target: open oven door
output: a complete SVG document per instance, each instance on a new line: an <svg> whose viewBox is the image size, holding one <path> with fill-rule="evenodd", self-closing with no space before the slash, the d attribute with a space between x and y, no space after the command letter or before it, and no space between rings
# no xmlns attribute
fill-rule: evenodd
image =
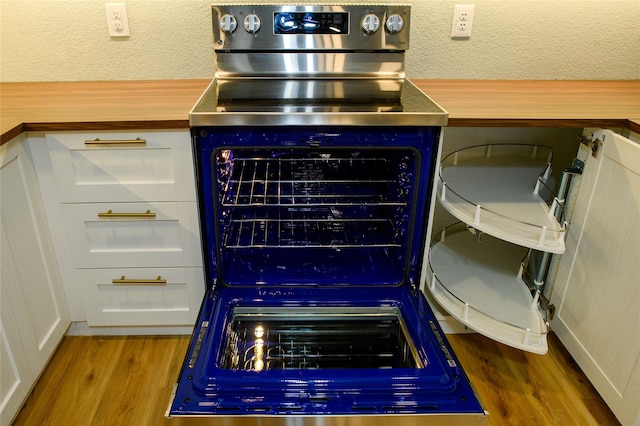
<svg viewBox="0 0 640 426"><path fill-rule="evenodd" d="M233 289L225 289L206 298L169 412L170 417L289 416L378 416L383 415L434 416L449 420L456 418L455 424L482 424L486 419L485 413L423 297L396 289L367 290L364 298L362 290L330 291L291 291L283 300L279 292L256 292L251 296L240 294Z"/></svg>

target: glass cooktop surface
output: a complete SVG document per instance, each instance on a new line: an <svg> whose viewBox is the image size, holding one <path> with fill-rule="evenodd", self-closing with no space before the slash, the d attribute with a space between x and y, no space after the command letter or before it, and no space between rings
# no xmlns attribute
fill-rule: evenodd
<svg viewBox="0 0 640 426"><path fill-rule="evenodd" d="M191 126L242 124L249 125L276 125L341 124L366 125L446 125L447 113L409 81L404 79L290 79L258 78L254 79L215 79L190 113Z"/></svg>

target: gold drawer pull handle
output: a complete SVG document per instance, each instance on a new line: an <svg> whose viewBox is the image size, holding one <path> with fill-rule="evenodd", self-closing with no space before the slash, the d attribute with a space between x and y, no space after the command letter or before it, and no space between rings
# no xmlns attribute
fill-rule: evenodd
<svg viewBox="0 0 640 426"><path fill-rule="evenodd" d="M117 279L113 279L112 282L115 285L166 285L167 283L166 279L162 279L160 275L155 279L126 279L124 275Z"/></svg>
<svg viewBox="0 0 640 426"><path fill-rule="evenodd" d="M156 213L149 212L151 210L147 210L143 213L120 213L114 212L110 209L106 212L98 213L98 218L133 218L137 219L139 218L143 218L156 219Z"/></svg>
<svg viewBox="0 0 640 426"><path fill-rule="evenodd" d="M123 144L138 144L145 145L147 141L144 139L138 138L134 139L112 140L110 140L97 138L93 140L84 140L85 145L101 145L118 144L122 145Z"/></svg>

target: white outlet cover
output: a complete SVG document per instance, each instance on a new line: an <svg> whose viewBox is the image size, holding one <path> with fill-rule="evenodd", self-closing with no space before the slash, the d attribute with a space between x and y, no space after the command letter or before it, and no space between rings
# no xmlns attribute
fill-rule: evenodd
<svg viewBox="0 0 640 426"><path fill-rule="evenodd" d="M130 36L129 28L125 3L108 3L105 5L106 9L108 30L111 37L126 37Z"/></svg>
<svg viewBox="0 0 640 426"><path fill-rule="evenodd" d="M461 5L455 5L454 10L451 37L454 38L470 38L471 36L472 27L474 15L474 4L463 4Z"/></svg>

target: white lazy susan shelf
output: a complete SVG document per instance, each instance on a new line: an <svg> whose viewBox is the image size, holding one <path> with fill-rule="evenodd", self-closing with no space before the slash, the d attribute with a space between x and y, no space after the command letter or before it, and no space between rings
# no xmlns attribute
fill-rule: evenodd
<svg viewBox="0 0 640 426"><path fill-rule="evenodd" d="M479 237L469 232L462 226L459 231L455 226L443 230L439 240L432 245L429 253L427 282L430 292L439 304L454 317L470 328L490 338L513 347L542 355L547 352L547 339L548 325L538 307L538 292L534 297L522 277L526 275L523 262L530 250L486 235Z"/></svg>
<svg viewBox="0 0 640 426"><path fill-rule="evenodd" d="M437 179L437 193L439 200L446 210L458 219L483 232L512 243L537 250L557 254L563 253L565 249L565 225L559 224L554 215L559 205L546 185L550 173L551 149L545 146L533 145L496 144L477 146L463 149L450 154L442 160Z"/></svg>

